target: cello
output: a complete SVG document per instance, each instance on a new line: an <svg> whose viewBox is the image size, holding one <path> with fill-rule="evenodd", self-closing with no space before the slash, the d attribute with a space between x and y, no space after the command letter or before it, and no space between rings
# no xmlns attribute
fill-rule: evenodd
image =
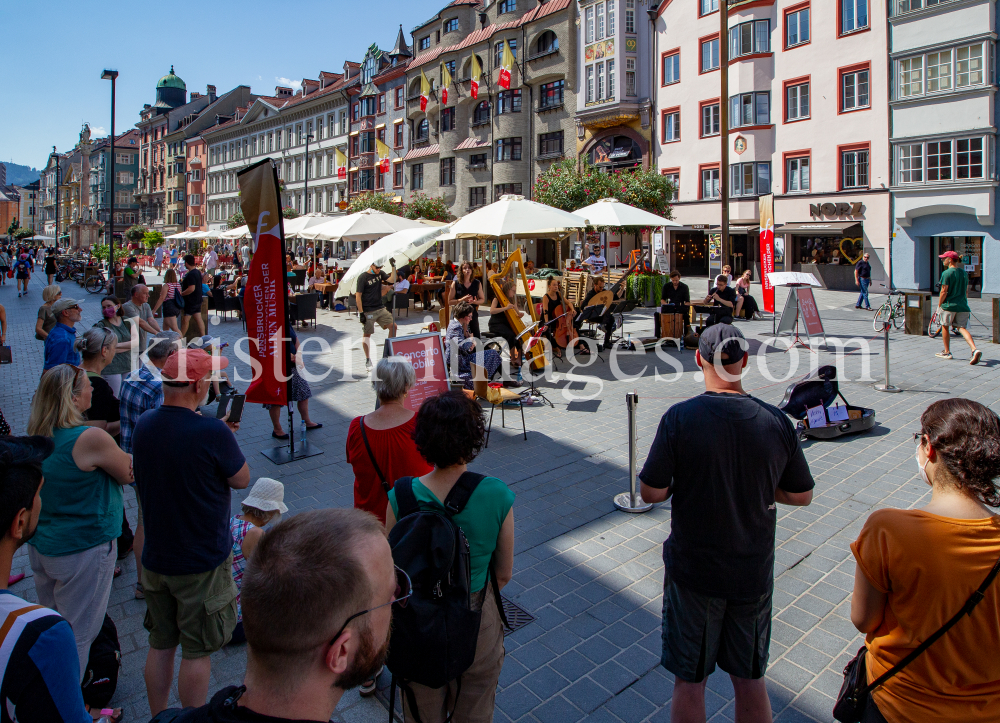
<svg viewBox="0 0 1000 723"><path fill-rule="evenodd" d="M544 344L542 340L538 339L529 346L529 339L522 336L526 333L527 328L516 309L516 299L508 299L502 289L502 284L505 279L512 279L515 283L515 290L514 294L516 298L516 281L520 281L527 297L528 309L532 322L538 322L538 315L531 297L529 281L525 272L521 250L517 248L507 259L497 273L489 274L489 282L499 303L504 306L510 304L515 307L504 312L511 327L525 346L524 353L525 360L531 364L530 368L537 370L543 370L545 366Z"/></svg>

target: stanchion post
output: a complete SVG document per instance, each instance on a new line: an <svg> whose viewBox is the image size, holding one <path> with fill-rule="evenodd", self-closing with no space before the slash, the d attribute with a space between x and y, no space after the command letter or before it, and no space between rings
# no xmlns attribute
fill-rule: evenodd
<svg viewBox="0 0 1000 723"><path fill-rule="evenodd" d="M637 476L636 463L637 447L636 418L636 409L638 402L638 396L636 392L626 393L626 403L628 415L630 492L618 494L614 499L615 506L620 510L632 513L639 513L647 511L652 508L652 504L645 502L637 488Z"/></svg>
<svg viewBox="0 0 1000 723"><path fill-rule="evenodd" d="M1000 297L994 297L992 300L992 342L996 344L1000 344Z"/></svg>
<svg viewBox="0 0 1000 723"><path fill-rule="evenodd" d="M873 385L873 388L878 391L892 393L896 393L901 391L901 389L892 385L890 381L890 359L889 332L892 324L887 321L884 325L884 346L885 368L885 378L883 383Z"/></svg>

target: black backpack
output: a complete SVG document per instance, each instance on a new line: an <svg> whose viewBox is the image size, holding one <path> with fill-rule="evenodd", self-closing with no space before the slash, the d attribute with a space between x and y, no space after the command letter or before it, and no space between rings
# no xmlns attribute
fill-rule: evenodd
<svg viewBox="0 0 1000 723"><path fill-rule="evenodd" d="M121 650L116 626L110 616L106 614L101 628L89 651L89 657L81 686L84 701L92 708L105 708L116 691L121 661Z"/></svg>

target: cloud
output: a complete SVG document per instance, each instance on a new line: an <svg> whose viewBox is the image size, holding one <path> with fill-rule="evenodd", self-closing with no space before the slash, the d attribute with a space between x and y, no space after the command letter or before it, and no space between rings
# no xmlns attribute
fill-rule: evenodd
<svg viewBox="0 0 1000 723"><path fill-rule="evenodd" d="M96 138L103 137L108 135L108 132L106 128L102 126L91 126L91 137Z"/></svg>
<svg viewBox="0 0 1000 723"><path fill-rule="evenodd" d="M302 84L300 80L293 80L288 78L282 77L276 77L276 81L283 86L292 88L293 92L298 92L302 89Z"/></svg>

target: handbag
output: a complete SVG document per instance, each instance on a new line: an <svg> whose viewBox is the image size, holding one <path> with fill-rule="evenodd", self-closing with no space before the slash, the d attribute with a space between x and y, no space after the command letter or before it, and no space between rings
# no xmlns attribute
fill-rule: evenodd
<svg viewBox="0 0 1000 723"><path fill-rule="evenodd" d="M844 669L845 678L833 709L833 717L842 723L859 723L866 706L870 693L902 670L940 638L963 617L970 614L975 607L983 600L986 591L1000 571L1000 559L998 559L984 581L972 594L960 610L949 620L894 666L880 676L870 684L866 684L867 676L865 657L868 649L864 645Z"/></svg>
<svg viewBox="0 0 1000 723"><path fill-rule="evenodd" d="M376 461L367 438L364 421L364 416L361 416L360 425L363 441L370 459L375 470L380 479L382 488L386 494L392 489Z"/></svg>
<svg viewBox="0 0 1000 723"><path fill-rule="evenodd" d="M0 364L12 364L12 350L10 346L6 345L0 347Z"/></svg>

